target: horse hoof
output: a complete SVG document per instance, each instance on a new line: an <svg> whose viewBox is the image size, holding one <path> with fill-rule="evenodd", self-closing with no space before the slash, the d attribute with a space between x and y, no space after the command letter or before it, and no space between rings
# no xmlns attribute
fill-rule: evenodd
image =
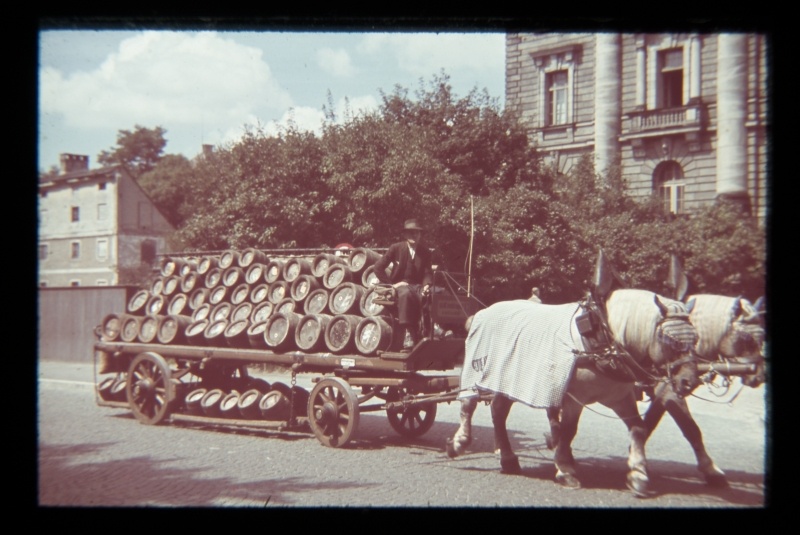
<svg viewBox="0 0 800 535"><path fill-rule="evenodd" d="M517 475L521 473L521 468L517 457L506 459L501 459L501 473L506 474L513 475Z"/></svg>
<svg viewBox="0 0 800 535"><path fill-rule="evenodd" d="M638 477L634 474L628 474L627 479L627 487L629 488L636 498L647 498L652 497L655 493L649 489L649 481L646 477Z"/></svg>
<svg viewBox="0 0 800 535"><path fill-rule="evenodd" d="M454 458L458 456L458 452L456 450L453 439L449 437L446 441L446 451L449 458Z"/></svg>
<svg viewBox="0 0 800 535"><path fill-rule="evenodd" d="M556 477L555 481L560 485L570 489L577 489L581 488L580 482L574 475L566 473L558 473Z"/></svg>
<svg viewBox="0 0 800 535"><path fill-rule="evenodd" d="M553 450L554 446L551 433L545 432L544 434L546 446L549 450Z"/></svg>

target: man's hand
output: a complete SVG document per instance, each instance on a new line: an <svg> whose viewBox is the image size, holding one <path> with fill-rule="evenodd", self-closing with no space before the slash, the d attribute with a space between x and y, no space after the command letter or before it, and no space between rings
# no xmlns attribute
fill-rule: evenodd
<svg viewBox="0 0 800 535"><path fill-rule="evenodd" d="M422 292L423 296L426 296L430 294L430 285L426 284L425 284L422 289Z"/></svg>
<svg viewBox="0 0 800 535"><path fill-rule="evenodd" d="M404 281L400 281L400 282L394 284L393 287L395 288L399 288L399 287L408 285L408 282Z"/></svg>

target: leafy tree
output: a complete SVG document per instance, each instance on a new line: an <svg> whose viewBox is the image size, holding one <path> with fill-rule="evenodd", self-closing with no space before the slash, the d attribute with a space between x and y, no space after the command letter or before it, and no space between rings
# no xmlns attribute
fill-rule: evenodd
<svg viewBox="0 0 800 535"><path fill-rule="evenodd" d="M158 209L174 226L179 227L190 214L190 199L186 198L191 194L192 186L197 179L194 168L189 160L181 155L172 155L168 154L161 158L153 169L142 174L138 181L143 190L149 195Z"/></svg>
<svg viewBox="0 0 800 535"><path fill-rule="evenodd" d="M166 130L159 126L152 129L136 125L133 131L125 130L119 130L117 137L117 146L111 148L107 151L101 151L97 158L98 162L103 166L122 165L137 179L143 174L153 169L161 157L167 142L164 136Z"/></svg>

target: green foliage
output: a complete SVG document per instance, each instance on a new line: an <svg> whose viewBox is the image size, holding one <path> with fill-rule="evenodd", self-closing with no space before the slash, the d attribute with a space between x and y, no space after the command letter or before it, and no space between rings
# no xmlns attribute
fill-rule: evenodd
<svg viewBox="0 0 800 535"><path fill-rule="evenodd" d="M125 130L119 130L117 137L117 146L105 151L101 151L97 158L98 162L103 166L122 165L137 179L143 174L153 169L160 159L167 142L164 136L167 131L159 126L151 129L136 125L133 131Z"/></svg>
<svg viewBox="0 0 800 535"><path fill-rule="evenodd" d="M138 183L153 201L156 206L172 225L179 227L190 214L191 199L188 197L197 179L195 171L190 161L182 155L168 155L161 158L151 171L146 172L139 178Z"/></svg>

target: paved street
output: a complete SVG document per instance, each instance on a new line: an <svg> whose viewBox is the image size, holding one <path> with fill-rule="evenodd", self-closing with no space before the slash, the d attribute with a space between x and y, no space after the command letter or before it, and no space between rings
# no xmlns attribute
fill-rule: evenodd
<svg viewBox="0 0 800 535"><path fill-rule="evenodd" d="M732 405L691 399L689 403L706 439L707 448L732 483L729 489L711 489L701 479L691 450L672 420L665 418L649 442L647 451L652 485L658 495L648 500L635 499L625 488L627 431L603 406L585 411L574 446L584 489L570 490L555 485L551 452L545 448L543 433L548 429L544 411L514 405L509 420L510 435L524 471L520 476L502 475L494 452L489 407L479 406L474 421L476 439L466 455L451 461L444 452L444 442L457 429L458 404L439 403L436 423L428 433L417 439L402 438L390 427L384 412L362 413L355 439L345 448L326 448L310 433L286 433L181 424L146 426L136 421L127 410L95 405L92 365L42 361L39 368L39 504L46 506L68 506L333 507L559 507L692 508L763 507L765 498L765 388L743 389ZM310 389L310 375L299 375L297 383ZM696 395L712 397L701 388Z"/></svg>

